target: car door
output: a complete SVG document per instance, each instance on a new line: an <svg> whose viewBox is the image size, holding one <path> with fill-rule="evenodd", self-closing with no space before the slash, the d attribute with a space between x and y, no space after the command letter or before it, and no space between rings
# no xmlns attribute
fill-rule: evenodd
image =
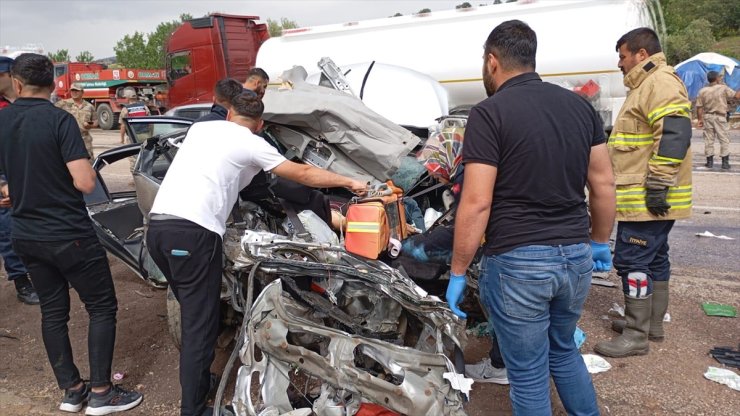
<svg viewBox="0 0 740 416"><path fill-rule="evenodd" d="M93 163L93 168L96 172L96 186L93 192L84 197L96 232L103 246L112 254L121 260L143 279L156 287L167 286L164 277L153 262L146 249L144 238L145 215L141 208L139 197L153 200L156 190L151 193L146 179L154 172L157 189L172 158L156 157L158 142L172 136L184 136L192 121L184 119L157 116L130 119L125 122L131 143L100 153ZM133 189L112 190L104 180L104 176L135 184ZM140 172L142 161L151 160L154 156L154 163L144 173ZM138 160L130 168L125 159L134 157ZM117 173L104 175L106 169L117 169Z"/></svg>

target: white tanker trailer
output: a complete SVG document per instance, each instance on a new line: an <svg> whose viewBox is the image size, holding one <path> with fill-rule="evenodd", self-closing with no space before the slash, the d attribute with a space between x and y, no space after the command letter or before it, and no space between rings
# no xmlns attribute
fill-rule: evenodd
<svg viewBox="0 0 740 416"><path fill-rule="evenodd" d="M629 30L643 26L655 28L661 17L659 4L650 0L569 0L540 0L493 5L414 15L285 30L281 37L270 38L259 49L256 65L268 71L272 80L277 80L282 70L298 65L303 66L309 73L318 72L317 62L328 56L342 69L360 63L374 62L408 68L433 77L447 90L450 108L474 104L486 98L481 78L483 43L492 29L505 20L520 19L536 30L538 40L537 71L545 80L577 91L590 100L603 117L606 125L611 125L626 95L621 73L617 67L616 41ZM402 96L408 94L401 86L393 91Z"/></svg>

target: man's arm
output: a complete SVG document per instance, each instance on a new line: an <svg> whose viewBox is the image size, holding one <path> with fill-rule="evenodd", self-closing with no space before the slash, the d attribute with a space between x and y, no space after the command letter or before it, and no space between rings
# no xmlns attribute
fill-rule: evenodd
<svg viewBox="0 0 740 416"><path fill-rule="evenodd" d="M606 144L602 144L592 147L590 154L590 159L587 180L589 191L589 204L591 215L591 239L596 242L603 243L608 243L613 227L616 211L616 199L615 180Z"/></svg>
<svg viewBox="0 0 740 416"><path fill-rule="evenodd" d="M697 106L697 127L703 127L703 118L704 114L703 107L699 106Z"/></svg>
<svg viewBox="0 0 740 416"><path fill-rule="evenodd" d="M497 167L490 165L478 163L466 163L463 190L455 219L453 253L451 267L451 273L458 275L464 275L473 259L483 237L489 218L497 173Z"/></svg>
<svg viewBox="0 0 740 416"><path fill-rule="evenodd" d="M93 104L90 104L92 108L91 121L90 127L88 128L92 128L99 127L99 122L97 112L94 106L91 105Z"/></svg>
<svg viewBox="0 0 740 416"><path fill-rule="evenodd" d="M0 179L0 208L10 208L12 205L9 196L9 190L7 182L6 182L2 179Z"/></svg>
<svg viewBox="0 0 740 416"><path fill-rule="evenodd" d="M124 107L121 111L119 115L120 133L120 144L124 144L125 131L124 118L127 116L127 112L128 114L127 108Z"/></svg>
<svg viewBox="0 0 740 416"><path fill-rule="evenodd" d="M83 193L88 194L92 193L94 191L96 183L96 175L89 162L87 159L78 159L65 163L73 179L73 183L74 187Z"/></svg>
<svg viewBox="0 0 740 416"><path fill-rule="evenodd" d="M362 194L366 192L367 186L365 183L356 180L305 164L300 164L287 160L271 170L273 173L281 177L309 186L318 188L325 187L344 187L357 194Z"/></svg>

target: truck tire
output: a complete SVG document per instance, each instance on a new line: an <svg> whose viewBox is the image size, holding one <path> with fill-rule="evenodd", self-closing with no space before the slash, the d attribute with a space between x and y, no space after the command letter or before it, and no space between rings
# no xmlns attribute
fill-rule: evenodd
<svg viewBox="0 0 740 416"><path fill-rule="evenodd" d="M168 326L170 334L176 347L180 349L182 340L181 331L181 322L180 305L171 288L168 285L166 299L167 314Z"/></svg>
<svg viewBox="0 0 740 416"><path fill-rule="evenodd" d="M119 113L114 113L111 108L109 104L103 103L98 106L97 111L99 125L101 129L106 130L111 130L119 127Z"/></svg>

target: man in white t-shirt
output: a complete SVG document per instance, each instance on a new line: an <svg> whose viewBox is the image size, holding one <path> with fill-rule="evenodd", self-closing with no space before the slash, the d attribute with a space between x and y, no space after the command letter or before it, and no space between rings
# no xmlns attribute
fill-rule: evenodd
<svg viewBox="0 0 740 416"><path fill-rule="evenodd" d="M287 161L277 150L254 133L261 129L263 105L260 99L252 94L243 94L233 99L226 121L208 121L192 125L161 185L152 207L146 241L152 257L164 274L181 306L182 341L180 356L180 380L182 391L181 416L200 416L213 410L205 408L210 382L210 366L214 358L219 322L219 305L222 269L222 237L225 232L225 222L241 191L260 170L270 171L279 176L313 187L344 187L358 194L365 193L365 183L310 166Z"/></svg>

